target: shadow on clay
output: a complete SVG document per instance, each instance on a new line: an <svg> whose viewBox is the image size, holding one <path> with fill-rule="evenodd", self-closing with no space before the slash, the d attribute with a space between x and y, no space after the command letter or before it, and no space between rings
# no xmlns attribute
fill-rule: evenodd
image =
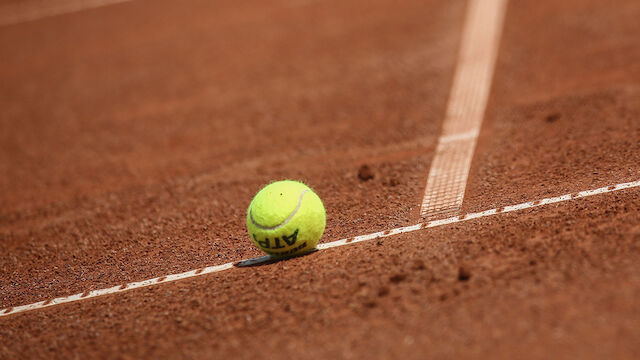
<svg viewBox="0 0 640 360"><path fill-rule="evenodd" d="M305 256L315 253L319 250L315 249L311 251L303 254L289 257L272 257L271 255L267 255L255 258L239 261L234 264L235 267L250 267L261 266L275 263L288 260Z"/></svg>

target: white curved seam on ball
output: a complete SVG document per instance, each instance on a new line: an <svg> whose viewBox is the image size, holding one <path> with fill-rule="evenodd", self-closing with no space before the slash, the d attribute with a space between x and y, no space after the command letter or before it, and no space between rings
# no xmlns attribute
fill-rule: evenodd
<svg viewBox="0 0 640 360"><path fill-rule="evenodd" d="M270 227L264 226L256 222L252 214L252 210L250 209L249 213L251 221L255 226L262 230L276 230L281 227L285 226L296 214L301 206L304 194L308 191L308 189L304 189L301 193L296 207L292 212L287 219L286 219L281 223L273 227Z"/></svg>

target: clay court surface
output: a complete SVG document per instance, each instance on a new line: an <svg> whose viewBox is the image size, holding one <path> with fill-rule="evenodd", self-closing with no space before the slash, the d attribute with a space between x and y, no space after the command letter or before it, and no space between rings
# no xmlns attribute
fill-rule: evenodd
<svg viewBox="0 0 640 360"><path fill-rule="evenodd" d="M12 0L0 2L0 308L0 358L285 358L296 359L551 358L640 359L640 126L640 1L509 0L500 27L492 76L486 80L488 98L470 164L462 204L453 212L423 216L421 207L459 67L469 4L465 1L406 0L141 1L103 2ZM454 217L461 221L327 249L294 259L227 270L27 311L13 311L25 305L262 256L248 238L244 219L250 199L264 184L283 178L301 179L319 193L328 212L324 243ZM574 193L565 201L500 214L507 206ZM464 215L499 208L495 215L466 220ZM596 188L610 189L587 198L574 195ZM615 185L636 182L622 190Z"/></svg>

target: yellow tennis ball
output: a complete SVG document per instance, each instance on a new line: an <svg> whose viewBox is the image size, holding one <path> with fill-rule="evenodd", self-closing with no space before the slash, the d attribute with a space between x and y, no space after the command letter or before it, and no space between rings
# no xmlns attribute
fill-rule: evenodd
<svg viewBox="0 0 640 360"><path fill-rule="evenodd" d="M260 190L252 200L247 211L247 226L250 237L257 246L268 254L277 257L285 257L299 255L313 250L323 234L326 223L326 215L324 205L316 193L303 183L290 180L284 180L271 183Z"/></svg>

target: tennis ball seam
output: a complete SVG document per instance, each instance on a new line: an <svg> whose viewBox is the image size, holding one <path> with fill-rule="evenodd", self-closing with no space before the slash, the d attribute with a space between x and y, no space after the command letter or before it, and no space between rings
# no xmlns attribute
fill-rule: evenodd
<svg viewBox="0 0 640 360"><path fill-rule="evenodd" d="M276 230L288 224L298 212L301 206L303 200L304 194L310 189L304 189L300 194L298 203L295 208L289 216L281 223L272 227L263 226L255 221L252 214L252 209L249 210L249 214L251 222L258 228L262 230L267 230L271 231Z"/></svg>

